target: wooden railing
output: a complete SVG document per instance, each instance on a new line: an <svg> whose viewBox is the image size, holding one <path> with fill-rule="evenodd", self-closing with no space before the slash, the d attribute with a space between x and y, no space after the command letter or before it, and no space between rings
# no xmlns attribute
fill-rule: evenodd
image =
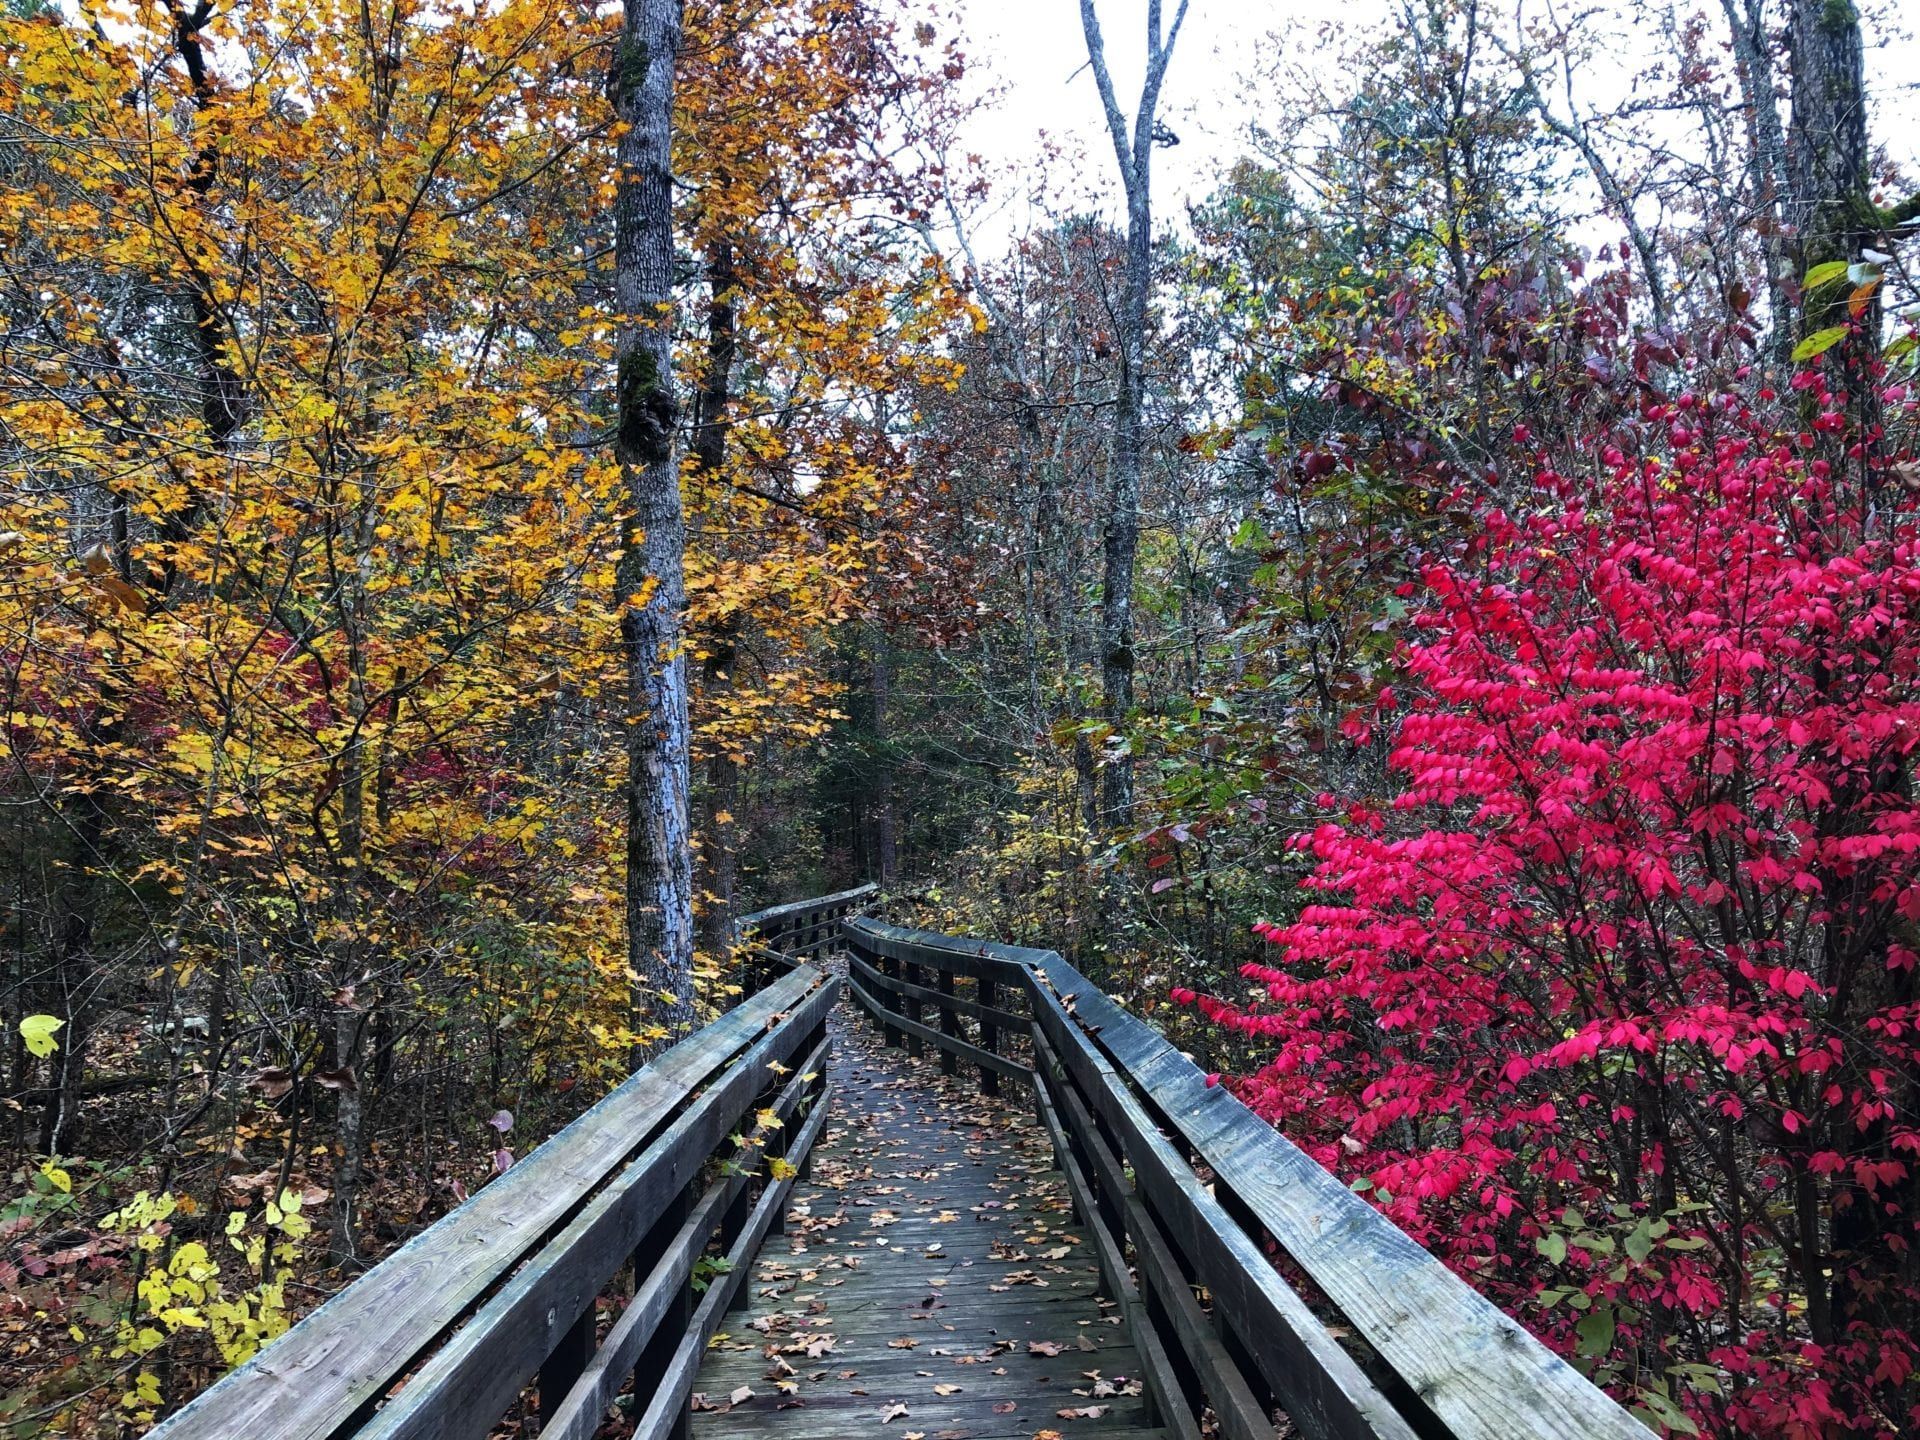
<svg viewBox="0 0 1920 1440"><path fill-rule="evenodd" d="M631 1375L639 1440L685 1435L690 1390L708 1342L736 1295L766 1234L783 1222L788 1193L826 1119L827 1020L840 980L783 952L781 972L716 1021L669 1049L578 1119L152 1432L165 1440L463 1440L485 1436L535 1381L542 1437L590 1440ZM777 923L754 933L762 947L812 933L826 922ZM810 905L843 916L851 908L831 898ZM757 1113L769 1107L781 1123L757 1130Z"/></svg>
<svg viewBox="0 0 1920 1440"><path fill-rule="evenodd" d="M1111 1296L1126 1311L1160 1423L1181 1440L1198 1440L1204 1408L1227 1440L1273 1440L1276 1408L1310 1439L1648 1440L1649 1432L1607 1396L1204 1074L1154 1029L1116 1004L1056 953L967 940L857 919L846 921L850 992L890 1043L936 1052L947 1074L969 1066L989 1092L1008 1076L1030 1083Z"/></svg>
<svg viewBox="0 0 1920 1440"><path fill-rule="evenodd" d="M868 884L845 891L793 902L742 915L733 924L733 947L741 966L741 984L745 993L753 993L800 964L817 958L824 951L838 944L841 921L857 914L874 903L879 893L877 885Z"/></svg>

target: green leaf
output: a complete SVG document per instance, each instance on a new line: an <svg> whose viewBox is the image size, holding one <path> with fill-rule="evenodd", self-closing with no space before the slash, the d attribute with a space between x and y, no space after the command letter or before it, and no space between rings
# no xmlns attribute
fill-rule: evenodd
<svg viewBox="0 0 1920 1440"><path fill-rule="evenodd" d="M53 1055L59 1047L53 1036L65 1025L63 1021L51 1015L37 1014L24 1017L19 1023L19 1031L29 1051L37 1057L44 1058Z"/></svg>
<svg viewBox="0 0 1920 1440"><path fill-rule="evenodd" d="M1812 267L1806 274L1803 281L1804 288L1811 292L1848 276L1850 266L1848 261L1837 260L1823 263Z"/></svg>
<svg viewBox="0 0 1920 1440"><path fill-rule="evenodd" d="M1539 1238L1537 1245L1540 1253L1556 1265L1564 1262L1567 1254L1567 1238L1559 1232L1551 1232Z"/></svg>
<svg viewBox="0 0 1920 1440"><path fill-rule="evenodd" d="M1638 1404L1633 1407L1633 1413L1651 1428L1673 1434L1697 1436L1701 1433L1698 1427L1669 1397L1657 1390L1643 1389L1638 1394Z"/></svg>
<svg viewBox="0 0 1920 1440"><path fill-rule="evenodd" d="M1816 332L1803 339L1793 350L1792 359L1797 362L1818 357L1847 336L1850 327L1843 325L1826 328Z"/></svg>
<svg viewBox="0 0 1920 1440"><path fill-rule="evenodd" d="M1603 1356L1612 1348L1616 1328L1614 1312L1611 1308L1594 1308L1578 1322L1575 1328L1579 1339L1579 1353L1594 1357Z"/></svg>
<svg viewBox="0 0 1920 1440"><path fill-rule="evenodd" d="M1644 1217L1626 1237L1623 1247L1630 1259L1637 1263L1645 1261L1654 1249L1654 1240L1650 1223Z"/></svg>

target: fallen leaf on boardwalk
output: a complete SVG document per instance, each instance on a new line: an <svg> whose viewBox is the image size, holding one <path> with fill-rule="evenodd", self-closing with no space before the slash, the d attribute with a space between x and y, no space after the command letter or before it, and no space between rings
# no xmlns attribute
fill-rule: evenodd
<svg viewBox="0 0 1920 1440"><path fill-rule="evenodd" d="M749 1385L741 1385L729 1394L729 1404L736 1406L741 1405L754 1398L755 1393Z"/></svg>
<svg viewBox="0 0 1920 1440"><path fill-rule="evenodd" d="M914 1337L898 1337L887 1342L889 1348L909 1350L918 1347L919 1341Z"/></svg>
<svg viewBox="0 0 1920 1440"><path fill-rule="evenodd" d="M936 1394L942 1396L948 1396L962 1392L962 1388L959 1384L939 1383L933 1387Z"/></svg>
<svg viewBox="0 0 1920 1440"><path fill-rule="evenodd" d="M995 1414L1011 1414L1017 1409L1017 1402L1011 1401L1002 1401L994 1404L992 1408Z"/></svg>
<svg viewBox="0 0 1920 1440"><path fill-rule="evenodd" d="M1047 1340L1027 1342L1027 1349L1029 1353L1049 1358L1057 1357L1063 1353L1065 1347L1058 1342Z"/></svg>
<svg viewBox="0 0 1920 1440"><path fill-rule="evenodd" d="M1060 1418L1073 1419L1097 1419L1106 1414L1110 1407L1103 1405L1062 1408L1056 1412Z"/></svg>
<svg viewBox="0 0 1920 1440"><path fill-rule="evenodd" d="M905 1417L909 1414L909 1408L905 1403L895 1402L888 1406L882 1417L882 1423L886 1424Z"/></svg>

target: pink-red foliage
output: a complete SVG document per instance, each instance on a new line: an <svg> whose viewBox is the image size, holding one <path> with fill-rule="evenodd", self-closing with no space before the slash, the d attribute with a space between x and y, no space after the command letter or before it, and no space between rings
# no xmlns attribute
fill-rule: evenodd
<svg viewBox="0 0 1920 1440"><path fill-rule="evenodd" d="M1898 468L1850 455L1821 381L1804 376L1792 401L1815 417L1806 432L1779 434L1732 395L1657 403L1595 456L1544 456L1524 514L1487 512L1480 541L1423 576L1432 602L1405 660L1413 682L1391 755L1404 788L1384 808L1356 803L1294 843L1312 860L1308 904L1291 923L1260 927L1278 954L1242 972L1265 994L1249 1004L1177 993L1273 1055L1229 1084L1250 1105L1616 1392L1720 1435L1915 1434L1920 1134L1920 816L1912 779L1920 731L1920 511Z"/></svg>

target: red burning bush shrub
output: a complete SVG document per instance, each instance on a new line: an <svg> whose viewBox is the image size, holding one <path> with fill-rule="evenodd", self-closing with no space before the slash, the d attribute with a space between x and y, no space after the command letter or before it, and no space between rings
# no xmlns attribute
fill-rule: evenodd
<svg viewBox="0 0 1920 1440"><path fill-rule="evenodd" d="M1244 971L1262 997L1248 1004L1178 993L1273 1055L1230 1083L1239 1095L1475 1282L1660 1423L1730 1435L1912 1434L1920 1419L1915 1380L1920 1148L1920 810L1912 779L1920 732L1920 510L1896 467L1865 461L1817 378L1802 377L1805 432L1780 434L1736 397L1688 398L1647 408L1630 453L1544 457L1526 514L1488 513L1478 542L1424 573L1431 603L1405 661L1414 683L1391 753L1403 790L1386 806L1356 804L1295 842L1312 860L1308 904L1292 922L1261 928L1276 954Z"/></svg>

